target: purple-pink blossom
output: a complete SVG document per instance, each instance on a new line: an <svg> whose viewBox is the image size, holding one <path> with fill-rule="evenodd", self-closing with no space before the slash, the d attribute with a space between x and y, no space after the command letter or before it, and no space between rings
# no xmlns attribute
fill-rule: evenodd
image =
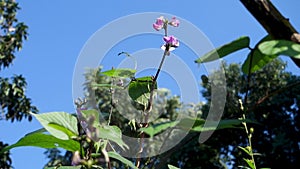
<svg viewBox="0 0 300 169"><path fill-rule="evenodd" d="M165 44L168 44L172 47L178 47L179 46L179 42L177 38L172 35L170 36L164 36L163 40L167 43Z"/></svg>
<svg viewBox="0 0 300 169"><path fill-rule="evenodd" d="M171 21L169 23L171 26L178 27L180 23L180 21L175 17L173 17Z"/></svg>
<svg viewBox="0 0 300 169"><path fill-rule="evenodd" d="M164 28L165 20L163 16L162 16L158 18L157 18L155 23L153 24L153 28L158 31Z"/></svg>

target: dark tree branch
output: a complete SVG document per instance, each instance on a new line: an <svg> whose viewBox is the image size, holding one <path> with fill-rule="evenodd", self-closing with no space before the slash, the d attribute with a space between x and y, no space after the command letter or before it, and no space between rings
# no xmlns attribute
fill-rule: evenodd
<svg viewBox="0 0 300 169"><path fill-rule="evenodd" d="M284 17L276 7L268 0L240 0L241 2L247 9L256 19L264 28L268 33L270 35L275 39L280 39L289 40L300 44L300 40L299 36L300 36L296 30L291 24L288 19ZM291 58L296 65L300 68L300 59Z"/></svg>

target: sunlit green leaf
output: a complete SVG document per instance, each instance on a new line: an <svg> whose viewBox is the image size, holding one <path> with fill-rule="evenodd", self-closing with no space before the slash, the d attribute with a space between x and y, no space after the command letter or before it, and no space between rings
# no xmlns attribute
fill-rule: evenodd
<svg viewBox="0 0 300 169"><path fill-rule="evenodd" d="M33 114L32 114L50 134L60 139L67 140L74 136L78 136L77 118L74 116L68 113L62 112L49 112L51 113Z"/></svg>
<svg viewBox="0 0 300 169"><path fill-rule="evenodd" d="M300 59L300 44L298 44L294 42L286 40L271 40L261 43L258 47L259 51L265 55L282 55L289 56L295 58Z"/></svg>
<svg viewBox="0 0 300 169"><path fill-rule="evenodd" d="M251 156L251 150L250 149L246 147L246 148L239 146L237 147L239 148L244 151L244 152L250 156Z"/></svg>
<svg viewBox="0 0 300 169"><path fill-rule="evenodd" d="M172 165L168 164L168 168L171 169L181 169L179 168L178 168Z"/></svg>
<svg viewBox="0 0 300 169"><path fill-rule="evenodd" d="M100 138L105 139L107 139L113 142L114 142L124 149L124 148L128 148L128 147L124 142L122 139L122 133L120 129L116 126L102 126L98 128L97 127L99 134Z"/></svg>
<svg viewBox="0 0 300 169"><path fill-rule="evenodd" d="M194 61L197 63L203 63L213 61L221 58L242 49L247 48L249 47L250 39L249 37L245 36L243 36L229 43L219 47L207 53L201 57Z"/></svg>
<svg viewBox="0 0 300 169"><path fill-rule="evenodd" d="M111 158L117 159L118 160L130 167L134 169L138 169L132 162L127 159L123 157L119 154L115 152L111 151L109 153L108 151L108 156Z"/></svg>
<svg viewBox="0 0 300 169"><path fill-rule="evenodd" d="M250 73L254 73L254 72L259 70L261 69L267 64L278 56L279 55L267 55L262 53L258 48L258 46L266 41L268 41L272 39L270 36L267 36L260 40L252 51L248 54L247 58L244 62L242 66L242 70L245 74L249 74L249 69L250 71ZM250 68L251 66L251 70Z"/></svg>
<svg viewBox="0 0 300 169"><path fill-rule="evenodd" d="M142 131L149 135L151 137L152 137L157 134L169 128L171 128L177 125L178 123L178 121L169 121L167 122L160 123L152 125L151 125L146 128L141 128L140 131Z"/></svg>
<svg viewBox="0 0 300 169"><path fill-rule="evenodd" d="M128 89L129 95L132 99L134 101L144 106L146 108L150 97L150 95L152 88L155 89L157 89L157 83L153 84L153 80L151 76L147 76L145 77L137 78L131 81Z"/></svg>
<svg viewBox="0 0 300 169"><path fill-rule="evenodd" d="M254 167L254 162L250 159L244 159L244 160L248 165L251 169L256 169L255 165Z"/></svg>
<svg viewBox="0 0 300 169"><path fill-rule="evenodd" d="M98 87L111 88L123 88L121 87L116 85L106 84L93 84L92 87Z"/></svg>
<svg viewBox="0 0 300 169"><path fill-rule="evenodd" d="M29 134L28 134L22 138L16 143L6 147L0 152L0 154L11 149L16 147L31 146L43 148L57 148L59 147L69 151L75 152L74 151L80 150L80 146L79 142L72 140L65 140L59 139L51 135L46 134L39 132L34 132Z"/></svg>
<svg viewBox="0 0 300 169"><path fill-rule="evenodd" d="M57 167L46 167L43 169L80 169L83 167L81 166L61 166Z"/></svg>
<svg viewBox="0 0 300 169"><path fill-rule="evenodd" d="M107 76L114 77L129 78L134 77L134 76L136 72L136 70L127 68L121 68L119 69L112 69L107 71L101 72L102 74Z"/></svg>
<svg viewBox="0 0 300 169"><path fill-rule="evenodd" d="M257 125L257 122L250 120L229 119L225 119L220 121L210 121L210 127L206 126L207 127L203 127L206 121L205 119L195 118L183 118L177 125L177 126L184 130L199 132L217 130L229 128L241 128L241 124L246 121L248 123L256 123ZM194 125L191 125L192 124Z"/></svg>

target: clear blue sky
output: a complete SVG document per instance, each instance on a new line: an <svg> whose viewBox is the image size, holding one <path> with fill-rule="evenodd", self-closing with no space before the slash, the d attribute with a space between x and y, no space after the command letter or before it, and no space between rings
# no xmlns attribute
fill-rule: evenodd
<svg viewBox="0 0 300 169"><path fill-rule="evenodd" d="M17 15L20 21L25 22L29 27L29 37L24 46L21 52L17 53L17 57L12 66L8 69L1 72L1 76L9 77L13 74L22 74L27 80L28 85L27 96L32 98L33 104L37 106L41 113L46 112L57 111L74 112L72 89L73 70L78 56L85 43L94 32L115 19L131 14L143 12L158 12L174 14L189 21L199 28L209 39L214 46L218 46L245 35L250 37L252 46L267 34L264 30L238 0L233 0L229 1L219 0L201 1L197 0L183 1L158 0L148 1L135 0L129 1L114 0L108 1L99 1L95 0L87 1L55 0L42 0L38 1L19 1L21 9ZM38 169L43 167L47 160L43 153L45 149L30 147L15 148L11 151L14 169ZM28 132L41 128L41 126L35 119L31 122L26 121L10 123L11 122L0 121L0 139L9 144L14 143ZM300 31L299 0L291 0L287 1L277 0L272 1L283 14L290 19L291 23ZM241 51L237 54L228 57L228 61L233 62L244 62L246 52ZM290 59L286 59L288 62L288 70L300 74L294 63L290 62ZM149 27L155 19L149 21ZM119 25L125 29L125 25ZM106 39L102 39L104 44Z"/></svg>

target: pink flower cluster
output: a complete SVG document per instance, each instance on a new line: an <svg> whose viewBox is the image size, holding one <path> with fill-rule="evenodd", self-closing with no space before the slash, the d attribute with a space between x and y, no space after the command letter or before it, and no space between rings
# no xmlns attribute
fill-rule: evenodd
<svg viewBox="0 0 300 169"><path fill-rule="evenodd" d="M180 23L180 22L176 17L172 17L171 21L169 21L162 16L158 17L160 18L157 18L155 23L153 24L153 28L157 31L162 30L160 29L165 29L165 31L167 30L167 26L169 25L174 27L178 27ZM177 38L172 35L170 36L164 36L163 40L165 41L165 45L162 46L162 49L165 50L167 45L170 47L168 49L171 51L178 47L179 47L179 42Z"/></svg>
<svg viewBox="0 0 300 169"><path fill-rule="evenodd" d="M163 16L160 16L160 17L155 20L157 21L153 24L153 28L158 31L162 29L166 29L167 24L168 24L174 27L178 27L180 23L180 22L176 17L172 17L171 21L166 20Z"/></svg>
<svg viewBox="0 0 300 169"><path fill-rule="evenodd" d="M153 24L153 28L158 31L164 28L165 26L166 21L165 20L163 16L162 16L158 18L157 18L155 23Z"/></svg>
<svg viewBox="0 0 300 169"><path fill-rule="evenodd" d="M166 36L162 39L167 43L165 44L168 44L172 47L178 47L179 46L179 42L177 38L172 35L170 36Z"/></svg>

